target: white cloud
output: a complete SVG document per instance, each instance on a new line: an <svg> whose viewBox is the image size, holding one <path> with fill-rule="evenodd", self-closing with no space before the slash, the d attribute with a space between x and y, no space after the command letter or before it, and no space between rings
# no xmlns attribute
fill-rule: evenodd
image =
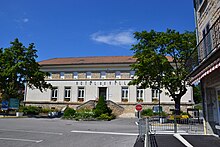
<svg viewBox="0 0 220 147"><path fill-rule="evenodd" d="M97 32L92 34L91 37L92 40L97 42L104 43L110 45L121 46L134 44L135 42L135 40L133 36L133 32L130 30L126 31L120 31L109 33Z"/></svg>
<svg viewBox="0 0 220 147"><path fill-rule="evenodd" d="M30 20L28 18L24 18L23 21L25 23L26 23Z"/></svg>

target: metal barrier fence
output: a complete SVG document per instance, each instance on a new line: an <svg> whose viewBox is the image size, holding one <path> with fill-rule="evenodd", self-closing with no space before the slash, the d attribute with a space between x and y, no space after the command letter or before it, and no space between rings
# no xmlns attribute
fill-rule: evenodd
<svg viewBox="0 0 220 147"><path fill-rule="evenodd" d="M148 147L155 146L155 143L153 137L156 134L178 133L187 134L205 134L204 129L205 127L202 119L195 118L179 119L177 118L171 119L164 117L151 117L149 118L143 118L139 119L138 125L139 131L139 135L138 137L145 141L145 146Z"/></svg>
<svg viewBox="0 0 220 147"><path fill-rule="evenodd" d="M156 117L150 117L152 118L147 118L149 122L149 131L152 133L161 133L165 132L176 133L180 133L197 134L204 134L204 131L203 120L199 119L189 118L185 119L181 119L175 118L177 119L172 119L161 117L162 118Z"/></svg>

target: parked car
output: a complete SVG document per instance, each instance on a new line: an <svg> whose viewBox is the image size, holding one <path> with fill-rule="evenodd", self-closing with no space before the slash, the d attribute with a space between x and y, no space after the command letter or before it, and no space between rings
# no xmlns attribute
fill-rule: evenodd
<svg viewBox="0 0 220 147"><path fill-rule="evenodd" d="M49 112L48 115L49 118L56 118L57 117L58 118L62 116L63 114L63 112L61 111L57 111L59 112L51 111L53 112Z"/></svg>

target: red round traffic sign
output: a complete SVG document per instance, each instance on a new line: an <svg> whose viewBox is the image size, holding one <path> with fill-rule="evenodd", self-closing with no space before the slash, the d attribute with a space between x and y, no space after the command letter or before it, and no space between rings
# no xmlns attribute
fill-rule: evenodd
<svg viewBox="0 0 220 147"><path fill-rule="evenodd" d="M141 111L142 109L142 105L141 104L137 104L135 108L136 108L137 111Z"/></svg>

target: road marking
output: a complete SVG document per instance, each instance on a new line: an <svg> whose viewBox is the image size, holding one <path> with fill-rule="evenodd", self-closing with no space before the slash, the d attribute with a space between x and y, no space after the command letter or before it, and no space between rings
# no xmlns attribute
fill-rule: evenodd
<svg viewBox="0 0 220 147"><path fill-rule="evenodd" d="M187 147L194 147L192 145L179 134L174 134L173 136L175 137L180 141Z"/></svg>
<svg viewBox="0 0 220 147"><path fill-rule="evenodd" d="M174 131L152 131L151 134L175 134ZM179 131L178 129L178 134L185 135L187 135L190 134L185 131Z"/></svg>
<svg viewBox="0 0 220 147"><path fill-rule="evenodd" d="M94 134L101 134L112 135L116 135L131 136L136 136L139 134L133 133L127 133L113 132L104 132L90 131L80 131L74 130L70 132L75 133L79 133Z"/></svg>
<svg viewBox="0 0 220 147"><path fill-rule="evenodd" d="M5 129L0 129L0 131L4 131L13 132L19 132L32 133L42 134L55 135L63 135L63 133L49 132L35 131L19 130L15 130Z"/></svg>
<svg viewBox="0 0 220 147"><path fill-rule="evenodd" d="M23 139L9 138L0 138L0 140L4 140L17 141L30 142L39 143L43 141L44 140L35 140Z"/></svg>

